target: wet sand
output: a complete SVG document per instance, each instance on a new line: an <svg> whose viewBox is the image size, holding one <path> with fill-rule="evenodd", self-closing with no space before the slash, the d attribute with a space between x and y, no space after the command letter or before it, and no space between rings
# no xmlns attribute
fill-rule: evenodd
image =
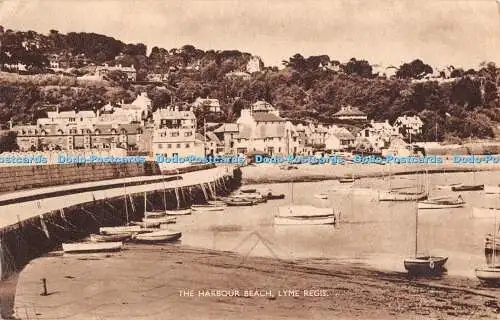
<svg viewBox="0 0 500 320"><path fill-rule="evenodd" d="M287 182L306 182L338 179L344 177L353 177L355 178L388 176L389 174L396 175L418 173L427 170L431 173L436 172L448 173L453 172L486 171L496 171L500 170L500 164L454 164L448 159L444 164L393 164L389 165L371 164L358 164L348 163L341 165L322 164L314 165L307 164L297 165L297 169L285 170L274 164L259 164L248 166L242 168L242 181L246 184L257 184Z"/></svg>
<svg viewBox="0 0 500 320"><path fill-rule="evenodd" d="M16 298L16 314L23 319L286 319L496 319L499 311L500 290L482 288L477 280L444 275L442 279L408 279L406 273L385 273L373 270L361 264L317 259L286 261L272 258L246 257L232 253L190 248L178 245L161 245L143 246L127 244L124 251L112 255L58 256L42 257L31 262L20 275ZM200 296L198 292L208 290L239 290L240 297ZM46 278L49 296L41 296L41 278ZM244 297L244 290L261 290L262 296ZM280 290L298 290L298 296L279 296ZM323 296L305 296L303 291L308 289L325 290L314 292ZM272 296L266 296L265 290L272 291Z"/></svg>

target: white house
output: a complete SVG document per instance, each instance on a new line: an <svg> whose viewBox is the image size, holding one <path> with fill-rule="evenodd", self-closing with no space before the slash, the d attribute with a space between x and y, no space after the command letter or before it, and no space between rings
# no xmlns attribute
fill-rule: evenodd
<svg viewBox="0 0 500 320"><path fill-rule="evenodd" d="M251 73L258 72L262 71L262 66L263 64L261 59L257 56L252 56L248 62L246 66L246 71L251 74Z"/></svg>
<svg viewBox="0 0 500 320"><path fill-rule="evenodd" d="M217 113L221 112L221 109L220 104L218 99L203 98L199 97L193 102L192 106L196 109L202 109L206 108L206 110L213 113Z"/></svg>
<svg viewBox="0 0 500 320"><path fill-rule="evenodd" d="M325 150L334 151L343 151L348 150L354 147L355 138L353 134L344 128L340 128L336 126L332 126L328 128L327 135L325 141Z"/></svg>
<svg viewBox="0 0 500 320"><path fill-rule="evenodd" d="M336 119L343 120L359 120L366 121L367 119L367 115L358 108L348 105L343 107L332 116Z"/></svg>
<svg viewBox="0 0 500 320"><path fill-rule="evenodd" d="M399 135L393 126L392 127L386 119L384 122L375 122L373 119L368 125L359 132L356 138L356 142L369 143L371 147L373 152L379 152L389 144L391 139L395 135Z"/></svg>
<svg viewBox="0 0 500 320"><path fill-rule="evenodd" d="M196 139L196 117L192 111L181 111L176 107L156 110L153 114L154 125L152 143L152 150L153 154L162 154L166 156L171 157L176 155L183 156L195 155L200 156L204 155L204 147L202 143Z"/></svg>
<svg viewBox="0 0 500 320"><path fill-rule="evenodd" d="M393 125L397 133L401 133L404 137L409 137L421 134L422 132L423 123L421 119L417 116L408 116L404 115L397 118Z"/></svg>

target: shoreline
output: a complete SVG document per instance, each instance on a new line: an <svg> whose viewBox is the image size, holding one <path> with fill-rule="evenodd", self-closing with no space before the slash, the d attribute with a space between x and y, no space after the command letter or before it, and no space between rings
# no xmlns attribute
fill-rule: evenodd
<svg viewBox="0 0 500 320"><path fill-rule="evenodd" d="M270 319L324 319L333 317L337 319L392 319L416 317L437 318L495 318L499 309L498 302L500 295L498 291L480 287L479 281L455 276L445 276L441 278L409 279L405 273L379 271L359 263L320 259L283 260L274 258L248 257L231 252L173 245L159 246L132 245L119 254L88 257L82 256L44 256L33 261L20 273L16 299L16 314L23 319L29 317L87 319L91 316L102 318L156 319L170 317L217 319L265 318ZM197 291L216 290L239 290L241 296L200 296ZM272 296L242 296L245 290L255 292L272 291ZM46 278L49 296L40 296L40 278ZM317 295L305 296L303 290L316 290ZM64 264L64 273L55 267ZM185 293L194 291L193 296Z"/></svg>
<svg viewBox="0 0 500 320"><path fill-rule="evenodd" d="M354 177L355 179L366 178L376 178L389 176L408 175L418 174L426 171L431 174L456 173L461 172L500 171L500 164L469 165L445 163L440 165L423 165L407 164L389 165L367 164L356 164L334 165L327 164L309 165L305 164L301 165L296 165L297 169L284 170L275 165L265 164L241 167L242 173L242 184L249 184L286 183L293 182L315 182L329 180L337 180L341 178L349 178Z"/></svg>

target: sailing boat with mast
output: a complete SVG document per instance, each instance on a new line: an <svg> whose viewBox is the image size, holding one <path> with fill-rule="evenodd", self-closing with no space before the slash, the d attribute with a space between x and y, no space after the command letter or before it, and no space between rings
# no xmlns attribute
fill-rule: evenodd
<svg viewBox="0 0 500 320"><path fill-rule="evenodd" d="M379 201L416 201L423 200L427 199L428 195L428 190L422 189L422 184L418 183L417 182L416 191L406 191L396 190L391 188L391 183L392 175L390 172L389 177L389 191L383 192L378 192L378 197Z"/></svg>
<svg viewBox="0 0 500 320"><path fill-rule="evenodd" d="M490 239L491 243L492 259L492 263L486 266L476 268L475 270L476 276L479 280L485 283L492 284L500 284L500 266L496 264L496 250L497 244L496 240L497 228L497 224L496 213L494 216L494 231L492 239ZM488 246L488 243L485 244ZM486 249L485 252L486 254Z"/></svg>
<svg viewBox="0 0 500 320"><path fill-rule="evenodd" d="M473 172L473 182L471 185L461 184L463 185L454 186L450 189L453 191L477 191L484 190L484 184L476 184L476 170L474 167Z"/></svg>
<svg viewBox="0 0 500 320"><path fill-rule="evenodd" d="M319 208L307 205L293 205L293 184L292 182L291 199L291 204L288 206L283 206L278 208L278 214L274 217L275 225L334 225L336 222L336 214L334 209L326 208Z"/></svg>
<svg viewBox="0 0 500 320"><path fill-rule="evenodd" d="M437 274L443 272L444 266L448 259L448 257L435 256L427 255L418 255L418 207L416 203L415 218L415 246L414 257L405 259L404 264L405 269L411 274Z"/></svg>

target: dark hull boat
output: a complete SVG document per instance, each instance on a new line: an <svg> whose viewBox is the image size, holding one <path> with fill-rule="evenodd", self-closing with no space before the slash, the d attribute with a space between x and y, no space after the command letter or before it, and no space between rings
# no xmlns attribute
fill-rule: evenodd
<svg viewBox="0 0 500 320"><path fill-rule="evenodd" d="M444 266L448 259L448 257L424 256L420 256L414 258L404 259L404 265L405 269L411 274L438 274L444 272Z"/></svg>
<svg viewBox="0 0 500 320"><path fill-rule="evenodd" d="M484 190L484 184L479 184L481 185L466 185L454 186L450 189L453 191L479 191Z"/></svg>
<svg viewBox="0 0 500 320"><path fill-rule="evenodd" d="M271 194L267 196L267 199L270 200L274 200L283 199L285 198L285 194L273 195L275 194Z"/></svg>
<svg viewBox="0 0 500 320"><path fill-rule="evenodd" d="M500 266L489 266L479 267L475 269L476 277L482 282L487 284L498 285L500 284Z"/></svg>

